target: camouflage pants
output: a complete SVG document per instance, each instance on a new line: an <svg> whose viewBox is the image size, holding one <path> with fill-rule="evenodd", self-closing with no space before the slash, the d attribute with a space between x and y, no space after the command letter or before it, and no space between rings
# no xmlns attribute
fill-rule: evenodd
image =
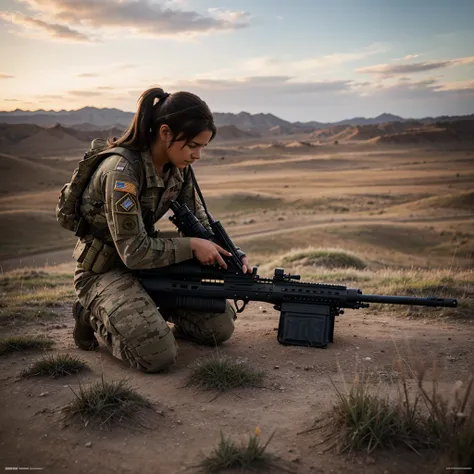
<svg viewBox="0 0 474 474"><path fill-rule="evenodd" d="M178 351L174 335L166 321L170 321L176 326L177 332L190 339L203 344L218 344L229 339L234 331L235 312L232 306L226 301L226 311L222 313L208 313L177 310L164 312L157 309L156 305L133 274L125 267L115 268L102 275L83 270L79 263L75 270L74 285L79 301L85 309L96 334L102 339L112 354L119 359L130 362L133 367L146 372L158 372L172 365L176 360Z"/></svg>

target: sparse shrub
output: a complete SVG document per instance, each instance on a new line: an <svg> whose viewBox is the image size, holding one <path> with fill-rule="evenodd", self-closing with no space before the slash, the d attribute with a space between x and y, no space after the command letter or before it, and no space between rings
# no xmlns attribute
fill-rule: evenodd
<svg viewBox="0 0 474 474"><path fill-rule="evenodd" d="M87 364L75 356L71 356L68 354L63 355L59 354L60 355L53 355L45 356L34 362L29 368L22 371L21 376L26 378L27 377L42 375L46 375L55 378L75 374L88 368Z"/></svg>
<svg viewBox="0 0 474 474"><path fill-rule="evenodd" d="M271 466L278 470L278 466L273 464L273 456L266 452L267 447L273 437L275 432L272 433L266 443L262 442L260 436L260 429L257 427L254 435L250 435L246 443L236 444L230 437L226 438L221 431L221 437L219 443L212 453L201 462L199 466L203 472L210 473L219 472L226 469L236 468L245 469L255 469L269 467Z"/></svg>
<svg viewBox="0 0 474 474"><path fill-rule="evenodd" d="M187 386L195 386L209 390L213 389L222 392L235 388L258 386L264 377L264 372L256 370L245 362L236 361L224 355L217 354L207 358L197 361L194 365L186 383Z"/></svg>
<svg viewBox="0 0 474 474"><path fill-rule="evenodd" d="M27 336L11 336L4 338L0 339L0 355L26 350L33 349L46 349L51 347L55 343L51 340L42 338Z"/></svg>
<svg viewBox="0 0 474 474"><path fill-rule="evenodd" d="M62 409L65 417L70 418L80 418L86 426L90 424L93 426L102 427L125 421L140 424L139 417L139 412L144 409L151 407L151 403L145 398L129 387L127 381L123 380L116 382L106 382L102 376L101 381L93 384L89 387L84 389L81 385L78 393L74 392L75 397L67 406Z"/></svg>
<svg viewBox="0 0 474 474"><path fill-rule="evenodd" d="M414 393L408 387L404 366L414 373L405 361L400 361L399 378L397 384L397 396L390 398L387 391L381 393L381 386L377 387L363 374L357 374L350 389L343 391L336 388L337 400L325 425L319 419L309 431L327 429L328 432L321 443L329 443L328 449L336 449L339 453L365 450L370 453L377 449L393 448L403 445L417 452L421 449L428 448L437 453L446 465L462 467L472 466L474 461L474 404L473 377L465 385L465 389L461 391L462 383L458 383L452 401L442 396L437 391L437 381L433 379L431 395L424 386L425 370L423 366L419 367L416 374L418 388Z"/></svg>

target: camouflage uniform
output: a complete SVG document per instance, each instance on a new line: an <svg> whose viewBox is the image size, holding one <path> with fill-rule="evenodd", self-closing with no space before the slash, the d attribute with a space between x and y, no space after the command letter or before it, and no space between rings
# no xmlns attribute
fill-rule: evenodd
<svg viewBox="0 0 474 474"><path fill-rule="evenodd" d="M173 364L177 356L177 347L173 333L166 321L174 323L178 334L204 344L220 343L230 338L234 329L235 311L228 302L223 314L195 312L179 310L160 313L131 270L157 268L184 261L193 257L189 238L160 238L154 230L154 223L168 211L171 200L188 205L205 226L210 227L201 203L195 197L190 173L172 166L163 177L156 174L149 151L141 154L144 170L142 181L129 161L118 155L109 156L99 165L83 194L80 211L92 232L103 242L116 250L111 268L103 273L88 272L82 263L78 263L75 271L74 284L78 298L94 331L105 343L115 357L130 362L132 366L147 372L157 372ZM94 239L90 235L81 239L82 244L89 243Z"/></svg>

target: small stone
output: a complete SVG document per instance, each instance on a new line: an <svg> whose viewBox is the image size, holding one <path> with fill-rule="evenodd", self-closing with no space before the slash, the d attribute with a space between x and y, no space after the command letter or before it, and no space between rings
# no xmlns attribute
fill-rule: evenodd
<svg viewBox="0 0 474 474"><path fill-rule="evenodd" d="M49 392L41 392L39 395L39 397L43 397L49 394Z"/></svg>
<svg viewBox="0 0 474 474"><path fill-rule="evenodd" d="M365 459L365 463L369 465L370 464L374 464L376 462L374 457L369 456Z"/></svg>
<svg viewBox="0 0 474 474"><path fill-rule="evenodd" d="M295 463L299 463L300 461L300 457L298 456L296 456L292 458L291 461L291 462Z"/></svg>
<svg viewBox="0 0 474 474"><path fill-rule="evenodd" d="M279 390L283 391L285 389L283 388L285 387L281 386L280 385Z"/></svg>
<svg viewBox="0 0 474 474"><path fill-rule="evenodd" d="M365 357L364 360L369 361L371 360L371 357Z"/></svg>
<svg viewBox="0 0 474 474"><path fill-rule="evenodd" d="M279 367L280 366L276 365L275 364L274 369L279 369Z"/></svg>
<svg viewBox="0 0 474 474"><path fill-rule="evenodd" d="M293 453L294 451L294 449L293 448L289 448L288 451L289 453Z"/></svg>
<svg viewBox="0 0 474 474"><path fill-rule="evenodd" d="M182 421L181 420L177 420L177 424L180 425L182 424Z"/></svg>
<svg viewBox="0 0 474 474"><path fill-rule="evenodd" d="M90 441L85 443L85 447L91 447L92 445L92 444Z"/></svg>

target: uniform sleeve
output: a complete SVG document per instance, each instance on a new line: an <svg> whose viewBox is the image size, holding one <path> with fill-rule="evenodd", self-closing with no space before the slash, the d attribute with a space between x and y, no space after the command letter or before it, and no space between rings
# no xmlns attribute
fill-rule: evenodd
<svg viewBox="0 0 474 474"><path fill-rule="evenodd" d="M208 230L212 231L210 224L202 203L194 189L194 186L191 174L188 169L185 173L185 177L182 189L177 199L178 203L182 204L186 204L193 212L197 218Z"/></svg>
<svg viewBox="0 0 474 474"><path fill-rule="evenodd" d="M106 220L114 243L120 257L126 266L131 269L148 269L161 267L184 261L193 257L189 238L173 238L167 239L150 237L146 232L139 201L139 181L128 162L124 158L118 157L109 161L110 165L104 172L102 184L104 196Z"/></svg>

